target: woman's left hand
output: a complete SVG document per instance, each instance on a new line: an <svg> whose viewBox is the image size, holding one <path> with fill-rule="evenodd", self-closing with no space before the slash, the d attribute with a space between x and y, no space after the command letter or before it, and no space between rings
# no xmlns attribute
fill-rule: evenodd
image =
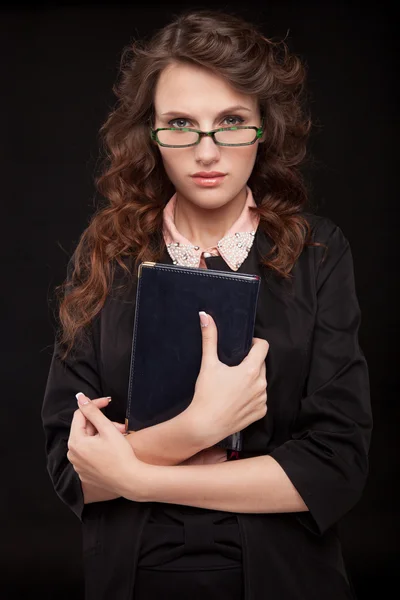
<svg viewBox="0 0 400 600"><path fill-rule="evenodd" d="M224 449L217 446L212 446L212 447L204 449L199 452L191 457L179 464L184 465L199 465L214 464L228 461L227 460L227 450Z"/></svg>
<svg viewBox="0 0 400 600"><path fill-rule="evenodd" d="M100 409L83 394L79 392L78 409L74 412L68 444L68 450L67 457L83 482L104 488L130 499L140 501L142 483L145 479L146 465L136 457L132 447L111 421L102 413ZM97 431L95 435L88 433L86 429L87 421L91 423ZM88 402L82 405L79 401Z"/></svg>

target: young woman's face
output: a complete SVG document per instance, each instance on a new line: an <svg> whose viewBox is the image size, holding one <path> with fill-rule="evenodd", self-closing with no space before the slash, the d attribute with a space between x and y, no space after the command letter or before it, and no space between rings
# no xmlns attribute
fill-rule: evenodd
<svg viewBox="0 0 400 600"><path fill-rule="evenodd" d="M155 119L154 128L171 127L189 127L205 131L237 125L245 125L260 126L260 116L257 99L252 96L237 92L223 79L202 68L183 64L173 64L164 69L159 78L155 91ZM228 203L243 190L251 174L255 162L259 141L247 146L237 147L225 147L216 145L211 137L203 137L198 145L185 148L171 148L159 147L166 173L180 196L199 207L206 208L219 208ZM219 179L217 185L206 187L200 186L197 179L193 178L194 173L211 171L223 173L225 177Z"/></svg>

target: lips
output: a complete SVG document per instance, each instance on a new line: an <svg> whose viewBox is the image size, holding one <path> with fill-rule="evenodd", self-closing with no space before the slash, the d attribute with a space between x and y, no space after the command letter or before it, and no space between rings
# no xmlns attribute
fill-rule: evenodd
<svg viewBox="0 0 400 600"><path fill-rule="evenodd" d="M191 177L196 177L208 179L213 179L217 177L222 177L226 175L224 173L211 171L212 172L200 172L196 173Z"/></svg>
<svg viewBox="0 0 400 600"><path fill-rule="evenodd" d="M226 174L218 172L213 172L200 172L193 175L192 176L193 181L194 185L204 188L216 188L222 185L226 178Z"/></svg>

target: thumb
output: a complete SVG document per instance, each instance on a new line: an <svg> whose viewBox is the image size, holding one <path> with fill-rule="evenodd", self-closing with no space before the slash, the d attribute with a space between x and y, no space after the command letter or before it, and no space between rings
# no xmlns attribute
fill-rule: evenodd
<svg viewBox="0 0 400 600"><path fill-rule="evenodd" d="M82 392L78 392L76 396L80 410L88 421L94 425L97 430L99 434L104 433L111 427L114 432L115 427L112 423L102 412L99 407L86 396Z"/></svg>
<svg viewBox="0 0 400 600"><path fill-rule="evenodd" d="M218 331L213 317L203 311L199 312L202 337L202 367L207 362L218 360L217 346L218 340Z"/></svg>
<svg viewBox="0 0 400 600"><path fill-rule="evenodd" d="M118 422L112 421L112 423L116 428L116 429L122 433L125 433L126 431L126 427L124 423L120 423Z"/></svg>

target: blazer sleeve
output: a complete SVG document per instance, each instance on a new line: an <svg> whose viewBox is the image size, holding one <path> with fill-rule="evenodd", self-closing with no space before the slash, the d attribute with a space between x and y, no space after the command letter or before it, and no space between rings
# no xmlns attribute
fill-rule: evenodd
<svg viewBox="0 0 400 600"><path fill-rule="evenodd" d="M45 449L47 470L55 490L60 499L72 510L81 521L84 507L82 487L79 477L67 457L68 448L67 444L73 415L77 407L76 393L80 391L92 399L103 396L98 370L92 334L89 332L74 349L72 354L65 360L61 360L59 343L56 341L48 375L41 412L42 423L45 437Z"/></svg>
<svg viewBox="0 0 400 600"><path fill-rule="evenodd" d="M309 367L303 398L290 440L273 450L270 454L282 467L298 491L310 511L295 514L303 525L320 535L333 525L359 501L366 482L368 471L368 456L372 426L368 369L365 357L359 346L358 335L361 317L356 294L351 249L340 228L334 226L329 235L318 240L327 246L326 259L316 261L316 285L317 307L309 360ZM320 247L315 254L320 256Z"/></svg>

